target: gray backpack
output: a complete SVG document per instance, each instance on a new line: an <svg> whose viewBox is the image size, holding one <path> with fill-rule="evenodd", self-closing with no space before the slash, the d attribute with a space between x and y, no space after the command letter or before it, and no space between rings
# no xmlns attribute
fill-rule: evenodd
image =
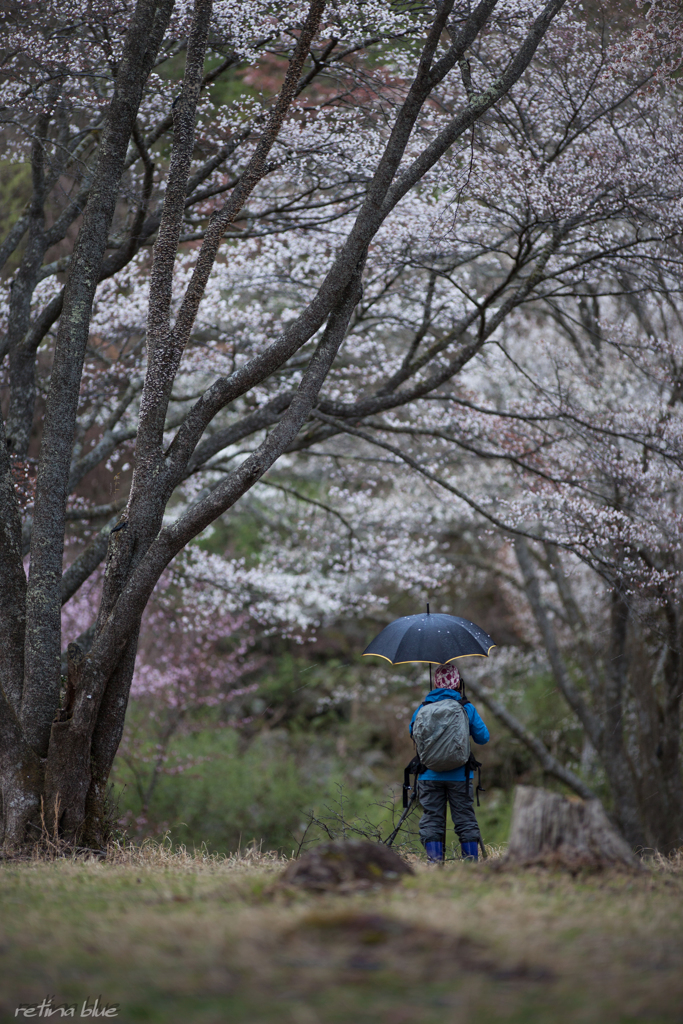
<svg viewBox="0 0 683 1024"><path fill-rule="evenodd" d="M470 756L470 746L469 719L460 701L452 698L424 703L418 712L413 727L413 736L420 761L427 769L439 772L452 770L466 764Z"/></svg>

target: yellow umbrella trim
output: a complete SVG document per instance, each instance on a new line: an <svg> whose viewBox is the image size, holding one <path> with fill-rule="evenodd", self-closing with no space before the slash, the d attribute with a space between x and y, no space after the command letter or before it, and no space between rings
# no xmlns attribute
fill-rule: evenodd
<svg viewBox="0 0 683 1024"><path fill-rule="evenodd" d="M433 664L438 665L443 664L447 664L460 658L473 657L487 657L491 650L498 645L493 644L488 649L487 654L471 654L456 656L450 659L446 662L439 662L427 660L412 659L407 661L399 662L393 662L385 656L371 652L365 653L361 656L376 656L388 661L391 665L412 664Z"/></svg>

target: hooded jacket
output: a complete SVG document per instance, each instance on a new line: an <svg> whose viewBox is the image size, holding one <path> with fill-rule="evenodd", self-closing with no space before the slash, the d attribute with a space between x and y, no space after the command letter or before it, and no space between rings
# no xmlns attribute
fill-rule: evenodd
<svg viewBox="0 0 683 1024"><path fill-rule="evenodd" d="M487 727L472 704L468 702L463 706L470 722L469 729L471 738L478 744L483 745L489 741L490 735ZM465 766L448 771L438 772L428 770L418 776L422 780L455 781L466 781ZM429 692L425 699L425 703L432 703L444 699L454 699L461 701L462 697L461 693L455 689L445 688L437 688ZM410 722L409 729L411 737L413 733L413 725L422 704L414 712Z"/></svg>

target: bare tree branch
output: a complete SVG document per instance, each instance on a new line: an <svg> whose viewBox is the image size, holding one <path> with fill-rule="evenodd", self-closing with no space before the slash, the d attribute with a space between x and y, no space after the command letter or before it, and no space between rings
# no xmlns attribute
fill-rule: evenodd
<svg viewBox="0 0 683 1024"><path fill-rule="evenodd" d="M495 698L494 694L479 682L474 682L468 677L467 687L495 716L505 727L533 753L546 773L559 780L585 800L596 799L595 793L572 771L558 761L541 741L531 732Z"/></svg>

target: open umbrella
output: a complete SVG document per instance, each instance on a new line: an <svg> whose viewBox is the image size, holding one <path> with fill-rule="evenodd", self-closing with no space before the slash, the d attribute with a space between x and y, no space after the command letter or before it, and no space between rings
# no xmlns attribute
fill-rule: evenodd
<svg viewBox="0 0 683 1024"><path fill-rule="evenodd" d="M475 656L486 657L495 645L489 635L477 625L463 618L439 613L430 614L428 605L426 613L402 617L389 624L367 647L362 656L378 656L395 665L416 662L435 664L444 664L459 658Z"/></svg>

